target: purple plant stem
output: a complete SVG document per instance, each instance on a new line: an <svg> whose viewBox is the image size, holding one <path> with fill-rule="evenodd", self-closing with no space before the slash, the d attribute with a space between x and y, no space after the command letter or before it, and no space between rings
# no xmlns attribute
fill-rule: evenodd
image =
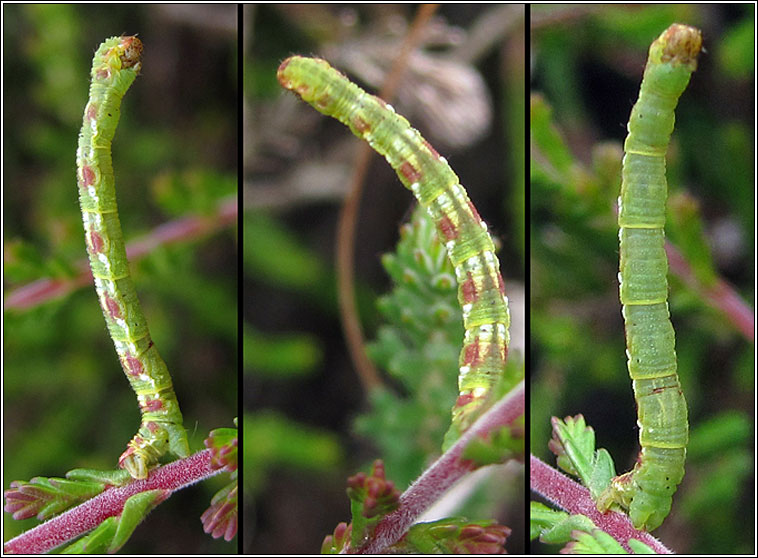
<svg viewBox="0 0 758 558"><path fill-rule="evenodd" d="M754 342L754 311L727 282L720 278L712 285L706 285L699 281L693 272L689 264L679 250L667 241L665 247L671 272L676 275L691 288L702 295L707 303L724 314L749 342Z"/></svg>
<svg viewBox="0 0 758 558"><path fill-rule="evenodd" d="M362 547L356 550L356 554L378 554L399 540L407 531L417 518L459 480L477 467L472 462L461 458L464 450L473 437L484 437L495 429L509 424L524 414L525 402L523 380L504 397L483 414L461 437L458 441L421 475L401 496L399 508L394 512L389 514L377 524L373 538Z"/></svg>
<svg viewBox="0 0 758 558"><path fill-rule="evenodd" d="M213 469L211 463L211 450L207 449L153 470L147 479L135 481L125 486L109 488L97 496L36 527L29 530L5 543L3 549L5 553L24 554L40 554L45 553L93 529L108 518L120 514L127 499L132 496L141 492L157 489L173 492L219 473L225 469Z"/></svg>
<svg viewBox="0 0 758 558"><path fill-rule="evenodd" d="M639 531L635 529L626 515L612 511L605 513L599 512L587 488L574 481L548 465L535 456L530 455L530 481L531 489L557 506L562 508L572 514L580 514L589 517L597 527L614 537L627 551L632 552L627 541L632 538L637 539L643 542L660 554L672 554L671 550L666 547L657 539L645 531Z"/></svg>
<svg viewBox="0 0 758 558"><path fill-rule="evenodd" d="M130 262L134 262L161 246L179 242L187 242L204 236L237 221L238 213L236 198L222 200L218 203L215 213L209 216L199 215L190 215L162 224L151 231L148 235L130 243L127 247L127 256ZM87 260L82 260L75 265L78 272L75 277L64 279L40 279L11 291L4 301L4 310L14 309L21 310L34 307L49 300L64 296L70 292L93 283L92 274Z"/></svg>

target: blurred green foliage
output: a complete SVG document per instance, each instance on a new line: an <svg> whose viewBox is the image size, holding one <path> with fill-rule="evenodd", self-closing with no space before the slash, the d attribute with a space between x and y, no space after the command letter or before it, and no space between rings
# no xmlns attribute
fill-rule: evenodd
<svg viewBox="0 0 758 558"><path fill-rule="evenodd" d="M247 212L244 217L243 236L244 256L243 260L246 270L249 274L258 276L262 281L289 289L318 295L322 299L326 296L331 298L322 302L326 305L332 306L336 303L332 281L333 277L323 261L303 244L302 240L297 238L295 234L265 212Z"/></svg>
<svg viewBox="0 0 758 558"><path fill-rule="evenodd" d="M75 181L75 155L83 108L86 103L92 54L103 39L123 33L138 33L146 48L142 74L125 97L113 152L120 216L127 244L179 216L215 214L221 201L237 195L236 106L228 102L236 96L236 29L208 40L202 28L187 29L157 6L35 5L3 5L4 70L9 77L4 92L4 290L7 294L37 278L72 278L86 255ZM91 284L60 298L46 301L28 310L4 310L3 412L4 416L3 485L37 475L62 475L73 467L112 468L139 424L139 408L122 372ZM171 371L193 450L200 450L209 429L230 424L237 411L237 291L235 227L226 227L208 238L159 247L130 266L154 339ZM236 545L213 540L203 533L199 518L225 479L213 480L171 498L156 511L174 526L159 537L148 528L139 529L123 551L170 553L192 550L210 553L235 552ZM193 72L171 63L173 55L187 51L189 43L204 46L193 54ZM4 534L10 538L34 522L13 522L6 514Z"/></svg>
<svg viewBox="0 0 758 558"><path fill-rule="evenodd" d="M380 299L379 306L386 323L379 328L376 340L368 346L369 356L398 382L401 395L391 386L382 386L369 395L373 408L356 420L355 426L358 433L372 440L379 449L389 476L400 486L407 486L440 451L442 438L450 424L450 413L457 395L458 358L463 331L461 312L457 299L457 284L454 270L447 257L446 251L437 238L436 229L423 208L417 206L409 223L403 226L396 251L383 256L383 265L395 284L393 291Z"/></svg>
<svg viewBox="0 0 758 558"><path fill-rule="evenodd" d="M706 286L718 277L727 278L746 301L754 300L754 145L752 137L754 106L752 72L734 72L732 64L745 68L744 61L725 62L723 42L739 57L741 35L753 35L754 6L663 5L630 7L612 6L566 9L559 14L548 7L534 8L533 49L531 156L531 414L532 452L549 460L550 418L582 413L597 433L597 444L610 450L620 472L631 467L638 448L633 397L625 363L623 328L616 279L618 267L617 228L614 209L620 183L620 160L626 120L636 97L649 43L674 20L703 28L705 51L677 110L677 120L668 157L669 202L666 235L692 266L696 278ZM673 513L656 534L666 541L668 529L680 552L745 552L751 547L754 530L739 518L752 515L751 480L754 458L749 433L754 426L754 344L745 340L720 310L713 309L703 297L670 272L670 306L677 339L679 373L688 402L691 439L685 478L674 498ZM704 451L721 439L721 451ZM719 470L719 482L714 482L713 471Z"/></svg>
<svg viewBox="0 0 758 558"><path fill-rule="evenodd" d="M243 445L243 461L250 472L243 477L245 488L255 494L264 488L267 475L279 467L290 468L295 471L309 471L313 473L328 471L339 465L343 458L343 450L334 435L315 428L311 428L273 412L262 412L253 416L249 415L243 423L244 440Z"/></svg>
<svg viewBox="0 0 758 558"><path fill-rule="evenodd" d="M295 376L311 372L320 362L322 358L322 350L317 341L311 334L290 334L270 335L247 326L244 331L244 369L249 372L255 370L261 374L270 374L283 377L290 375Z"/></svg>

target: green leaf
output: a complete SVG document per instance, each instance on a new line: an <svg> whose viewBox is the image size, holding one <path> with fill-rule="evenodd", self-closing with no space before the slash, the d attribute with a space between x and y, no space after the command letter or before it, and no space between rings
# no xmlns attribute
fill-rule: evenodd
<svg viewBox="0 0 758 558"><path fill-rule="evenodd" d="M126 502L120 518L116 532L108 549L108 553L114 553L124 545L136 528L145 518L149 512L171 495L171 491L167 490L156 489L131 496Z"/></svg>
<svg viewBox="0 0 758 558"><path fill-rule="evenodd" d="M246 415L244 419L244 436L243 447L245 468L248 473L244 478L247 487L253 490L259 486L268 471L273 468L286 467L300 468L309 471L319 471L332 470L342 459L342 450L335 436L327 432L301 424L271 412L262 412L257 415Z"/></svg>
<svg viewBox="0 0 758 558"><path fill-rule="evenodd" d="M541 536L543 532L548 531L553 528L556 524L565 520L569 515L567 512L555 510L540 502L530 501L530 540L533 540Z"/></svg>
<svg viewBox="0 0 758 558"><path fill-rule="evenodd" d="M555 182L566 183L574 167L573 157L566 142L552 122L552 108L547 102L544 97L534 93L531 97L530 110L530 134L534 146L540 149L540 154L544 155L544 159L537 159L530 169L533 176L537 173Z"/></svg>
<svg viewBox="0 0 758 558"><path fill-rule="evenodd" d="M144 519L150 511L170 496L171 491L158 489L132 495L125 503L122 512L119 516L109 517L90 533L64 549L61 553L66 554L112 554L118 551L128 540L136 528Z"/></svg>
<svg viewBox="0 0 758 558"><path fill-rule="evenodd" d="M486 439L478 437L471 440L464 450L462 458L473 461L479 467L491 464L502 463L516 455L523 455L524 449L523 423L525 418L522 416L510 426L505 426L491 431Z"/></svg>
<svg viewBox="0 0 758 558"><path fill-rule="evenodd" d="M377 388L370 393L371 409L355 420L356 430L378 446L387 468L402 487L417 477L429 459L438 455L441 441L450 423L450 410L456 399L455 378L458 372L458 359L463 331L460 306L457 300L454 270L438 237L433 222L424 209L417 205L408 223L401 226L399 240L393 253L383 255L382 264L393 281L392 291L380 299L378 307L386 323L380 327L376 339L368 345L367 353L401 385L402 395L387 388Z"/></svg>
<svg viewBox="0 0 758 558"><path fill-rule="evenodd" d="M288 230L271 217L261 212L246 212L242 228L244 253L243 261L249 272L263 280L276 285L301 290L309 290L317 286L326 287L327 271L317 255L304 248L302 243Z"/></svg>
<svg viewBox="0 0 758 558"><path fill-rule="evenodd" d="M631 549L635 554L658 554L655 550L645 543L637 539L632 538L627 541L627 543Z"/></svg>
<svg viewBox="0 0 758 558"><path fill-rule="evenodd" d="M532 540L538 536L541 542L552 544L567 544L560 553L583 554L625 554L626 552L623 548L612 536L597 528L593 521L583 515L570 515L565 512L552 510L540 502L531 502L530 511L530 535Z"/></svg>
<svg viewBox="0 0 758 558"><path fill-rule="evenodd" d="M716 53L719 65L723 68L725 74L731 78L744 80L752 78L755 65L755 45L754 41L755 33L754 14L744 18L727 31Z"/></svg>
<svg viewBox="0 0 758 558"><path fill-rule="evenodd" d="M608 554L627 554L621 544L610 535L602 530L594 529L590 532L577 531L573 534L575 541L568 544L562 551L563 553L578 554L607 555Z"/></svg>
<svg viewBox="0 0 758 558"><path fill-rule="evenodd" d="M692 430L688 447L688 458L695 462L713 456L723 455L726 451L742 447L751 437L753 431L752 424L744 412L735 410L728 410L711 417L707 418Z"/></svg>
<svg viewBox="0 0 758 558"><path fill-rule="evenodd" d="M552 417L553 437L549 444L550 448L558 457L558 466L571 474L579 477L595 499L607 487L615 473L615 469L611 456L606 450L602 449L595 451L595 437L594 430L586 424L582 414L575 417L567 417L563 420Z"/></svg>
<svg viewBox="0 0 758 558"><path fill-rule="evenodd" d="M712 286L717 282L718 276L714 264L707 236L706 236L698 202L693 196L685 192L678 192L669 196L667 207L667 234L680 250L689 264L696 278L705 286Z"/></svg>
<svg viewBox="0 0 758 558"><path fill-rule="evenodd" d="M110 470L103 470L79 468L70 471L66 473L66 478L72 480L97 482L112 486L122 486L130 482L131 478L128 472L122 469Z"/></svg>
<svg viewBox="0 0 758 558"><path fill-rule="evenodd" d="M167 214L180 217L191 213L203 215L212 214L217 210L218 204L220 199L237 194L237 181L227 174L201 168L197 168L179 173L167 172L155 178L152 185L153 193L158 204Z"/></svg>
<svg viewBox="0 0 758 558"><path fill-rule="evenodd" d="M531 502L530 511L530 532L532 539L539 535L541 542L552 544L562 544L572 540L572 533L579 531L590 532L596 528L595 524L587 517L583 515L570 515L566 512L553 510L538 502Z"/></svg>
<svg viewBox="0 0 758 558"><path fill-rule="evenodd" d="M243 335L244 351L243 349L244 369L257 375L283 378L304 376L313 372L323 359L323 351L319 345L316 337L308 334L271 334L258 331L245 325Z"/></svg>
<svg viewBox="0 0 758 558"><path fill-rule="evenodd" d="M13 518L17 520L30 518L35 516L41 520L47 519L102 492L106 487L105 483L97 482L76 481L58 478L34 477L29 482L21 481L13 481L5 492L5 511L13 514Z"/></svg>
<svg viewBox="0 0 758 558"><path fill-rule="evenodd" d="M106 554L116 534L118 528L119 518L114 516L108 518L99 525L90 533L81 538L74 543L64 548L60 554Z"/></svg>

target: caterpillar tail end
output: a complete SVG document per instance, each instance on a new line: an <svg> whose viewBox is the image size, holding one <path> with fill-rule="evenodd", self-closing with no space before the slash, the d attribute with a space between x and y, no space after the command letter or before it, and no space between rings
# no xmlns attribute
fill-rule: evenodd
<svg viewBox="0 0 758 558"><path fill-rule="evenodd" d="M476 391L461 392L452 409L452 416L451 425L444 437L442 448L444 452L455 443L461 436L481 414L486 406L487 394L483 394Z"/></svg>
<svg viewBox="0 0 758 558"><path fill-rule="evenodd" d="M596 503L597 510L604 514L611 509L615 509L627 512L631 503L633 496L632 471L613 478L608 486L599 496Z"/></svg>
<svg viewBox="0 0 758 558"><path fill-rule="evenodd" d="M158 465L159 460L165 453L169 452L180 458L189 456L189 447L185 429L180 425L172 423L162 424L152 421L142 425L139 431L129 443L126 449L119 458L118 463L119 467L126 470L134 479L142 480L147 478L151 469ZM149 432L149 436L143 435L145 429Z"/></svg>
<svg viewBox="0 0 758 558"><path fill-rule="evenodd" d="M120 457L118 463L120 468L125 469L135 480L143 480L148 477L149 471L151 465L145 457L145 456L137 452L138 450L130 444Z"/></svg>
<svg viewBox="0 0 758 558"><path fill-rule="evenodd" d="M671 507L671 497L658 497L647 493L641 489L634 476L635 470L626 473L613 478L608 486L597 499L596 506L601 513L605 513L610 510L620 511L627 514L634 528L650 532L659 527L668 515Z"/></svg>

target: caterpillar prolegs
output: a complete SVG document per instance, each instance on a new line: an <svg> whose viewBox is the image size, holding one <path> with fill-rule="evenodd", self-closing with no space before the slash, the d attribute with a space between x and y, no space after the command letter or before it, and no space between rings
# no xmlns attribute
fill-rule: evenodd
<svg viewBox="0 0 758 558"><path fill-rule="evenodd" d="M119 459L119 465L137 479L147 478L149 469L168 451L180 457L189 455L187 436L182 424L182 417L167 367L152 340L130 275L123 236L117 210L116 195L110 148L119 118L122 98L141 69L142 42L135 36L109 38L101 44L93 59L89 97L84 113L77 151L77 181L88 255L100 304L123 369L137 396L142 416L140 428Z"/></svg>
<svg viewBox="0 0 758 558"><path fill-rule="evenodd" d="M695 69L702 42L700 30L674 23L652 43L638 99L631 112L625 146L618 220L620 247L620 294L626 331L628 366L638 410L640 453L633 471L615 478L597 503L602 512L615 503L627 510L634 527L649 530L657 528L669 513L673 494L683 477L688 431L687 408L677 374L674 333L670 320L667 299L667 260L664 248L664 229L667 186L665 175L665 157L674 124L674 110Z"/></svg>
<svg viewBox="0 0 758 558"><path fill-rule="evenodd" d="M282 86L296 93L320 112L333 117L349 127L355 135L367 141L373 149L385 157L403 183L429 212L447 249L450 260L455 269L458 283L458 296L462 309L465 333L459 360L459 396L453 409L451 432L461 433L476 416L495 382L504 374L509 335L509 316L507 300L494 246L486 227L457 177L447 163L407 120L396 113L393 108L378 97L368 94L332 67L325 60L295 56L287 59L280 65L277 76Z"/></svg>

